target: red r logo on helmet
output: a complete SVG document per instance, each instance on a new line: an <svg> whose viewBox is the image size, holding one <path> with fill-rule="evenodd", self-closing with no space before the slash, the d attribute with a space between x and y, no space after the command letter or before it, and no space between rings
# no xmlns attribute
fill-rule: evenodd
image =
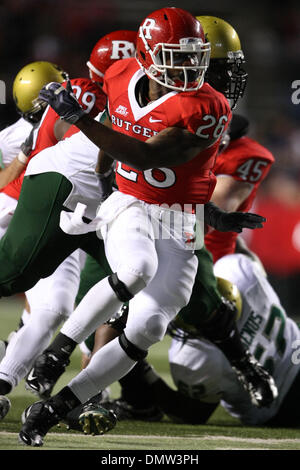
<svg viewBox="0 0 300 470"><path fill-rule="evenodd" d="M116 60L133 57L135 50L135 45L133 42L117 40L113 40L112 43L112 53L110 57L111 60Z"/></svg>
<svg viewBox="0 0 300 470"><path fill-rule="evenodd" d="M144 38L147 39L152 39L151 33L151 29L155 27L155 20L150 18L146 18L146 19L142 26L141 25L141 29L143 32L146 31L146 34L144 34ZM142 37L141 32L141 30L139 36Z"/></svg>

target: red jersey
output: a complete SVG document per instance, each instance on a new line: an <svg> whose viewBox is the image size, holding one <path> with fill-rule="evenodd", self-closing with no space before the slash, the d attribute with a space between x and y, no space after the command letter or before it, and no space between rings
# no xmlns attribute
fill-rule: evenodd
<svg viewBox="0 0 300 470"><path fill-rule="evenodd" d="M274 161L274 158L270 151L249 137L244 137L231 141L226 150L217 156L214 172L216 176L221 175L228 175L234 178L235 180L252 184L252 190L244 202L238 207L237 211L247 212L251 207L258 188L261 183L267 175ZM213 230L205 236L205 244L208 250L212 252L215 263L221 257L235 252L236 239L238 235L236 232L221 232Z"/></svg>
<svg viewBox="0 0 300 470"><path fill-rule="evenodd" d="M134 58L117 61L107 71L104 80L104 90L108 97L109 109L113 129L117 131L143 141L148 139L168 127L178 127L183 128L206 139L220 136L231 120L231 111L227 99L221 94L205 83L200 90L193 92L180 92L172 91L145 106L140 105L136 96L138 83L145 75ZM216 179L212 171L215 161L219 140L214 145L198 154L195 158L188 162L175 167L150 169L145 171L139 171L118 161L116 168L116 181L120 191L152 204L181 204L204 203L209 200L216 184Z"/></svg>
<svg viewBox="0 0 300 470"><path fill-rule="evenodd" d="M96 117L102 110L103 112L106 102L106 97L100 87L90 79L82 78L72 79L71 83L74 94L85 111L91 115L91 117ZM59 118L58 114L49 106L46 109L38 126L34 132L33 148L29 156L28 163L33 157L46 148L54 145L58 142L54 133L54 127L55 123ZM25 168L21 175L1 190L0 191L5 193L11 197L18 199L20 194L21 188L26 170ZM68 137L80 131L75 125L72 125L65 134L64 138ZM66 88L67 81L62 84Z"/></svg>

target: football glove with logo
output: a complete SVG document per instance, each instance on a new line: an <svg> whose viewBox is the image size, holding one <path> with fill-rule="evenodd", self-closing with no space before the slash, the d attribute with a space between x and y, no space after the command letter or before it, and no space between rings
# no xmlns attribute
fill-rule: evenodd
<svg viewBox="0 0 300 470"><path fill-rule="evenodd" d="M40 90L39 97L42 101L43 100L53 108L61 118L63 120L71 124L75 124L85 113L78 102L73 93L71 85L69 81L67 83L67 87L65 88L60 84L56 82L50 82Z"/></svg>

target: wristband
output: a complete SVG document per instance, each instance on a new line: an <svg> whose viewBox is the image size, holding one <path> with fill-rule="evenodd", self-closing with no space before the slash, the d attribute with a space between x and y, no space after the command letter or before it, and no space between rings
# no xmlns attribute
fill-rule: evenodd
<svg viewBox="0 0 300 470"><path fill-rule="evenodd" d="M20 151L17 157L18 161L23 164L26 165L28 161L28 157L21 151Z"/></svg>

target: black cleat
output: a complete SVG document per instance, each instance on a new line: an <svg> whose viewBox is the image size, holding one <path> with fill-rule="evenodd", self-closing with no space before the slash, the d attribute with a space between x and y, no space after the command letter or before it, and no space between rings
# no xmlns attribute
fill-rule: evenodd
<svg viewBox="0 0 300 470"><path fill-rule="evenodd" d="M246 351L245 356L239 361L232 363L232 368L236 373L238 379L250 396L252 404L260 408L263 407L269 407L279 394L273 378L270 375L259 363L249 351Z"/></svg>
<svg viewBox="0 0 300 470"><path fill-rule="evenodd" d="M33 367L29 373L26 379L26 389L38 396L42 399L48 399L51 395L53 389L60 376L64 373L66 366L70 363L69 359L63 360L59 358L53 353L50 351L46 351L37 358Z"/></svg>
<svg viewBox="0 0 300 470"><path fill-rule="evenodd" d="M158 422L162 420L164 414L157 406L153 405L146 408L138 408L131 405L126 401L121 399L117 399L109 402L103 402L102 406L109 409L114 412L118 419L119 420L136 420L154 422Z"/></svg>
<svg viewBox="0 0 300 470"><path fill-rule="evenodd" d="M67 413L66 417L61 421L66 425L68 430L73 429L71 430L76 430L82 432L82 427L79 422L79 416L83 413L86 406L91 404L96 405L102 406L103 401L107 402L109 399L109 393L107 388L101 392L93 397L83 404L81 404L72 410Z"/></svg>
<svg viewBox="0 0 300 470"><path fill-rule="evenodd" d="M3 420L9 411L11 407L11 403L9 399L6 396L0 395L0 421Z"/></svg>
<svg viewBox="0 0 300 470"><path fill-rule="evenodd" d="M31 405L24 411L22 415L22 419L23 425L19 434L19 441L29 446L34 446L39 447L43 445L43 439L51 427L59 423L60 417L51 405L50 401L46 402L37 402Z"/></svg>
<svg viewBox="0 0 300 470"><path fill-rule="evenodd" d="M114 412L101 406L98 404L89 403L84 406L82 412L79 416L79 423L84 434L101 435L107 432L115 427L117 423L117 418Z"/></svg>

